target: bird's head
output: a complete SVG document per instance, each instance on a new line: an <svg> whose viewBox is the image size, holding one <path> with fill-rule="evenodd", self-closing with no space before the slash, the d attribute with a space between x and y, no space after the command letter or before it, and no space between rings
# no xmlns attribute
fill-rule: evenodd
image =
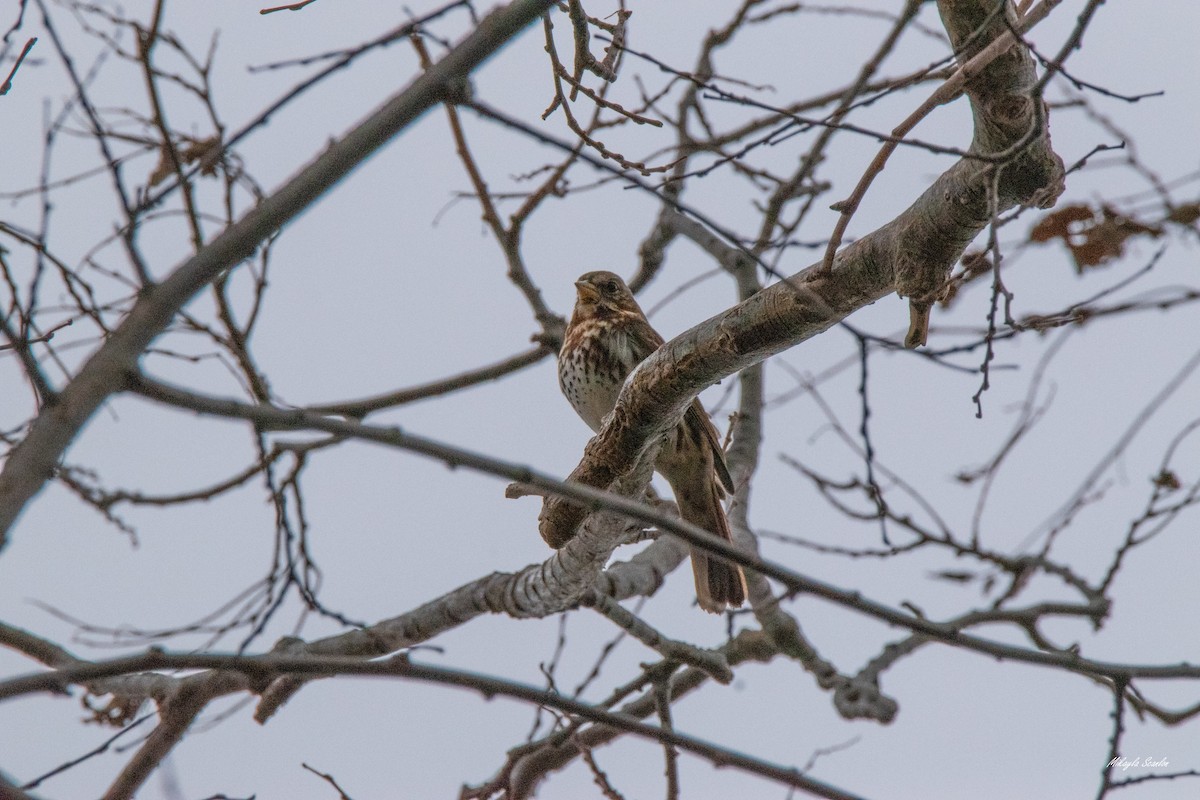
<svg viewBox="0 0 1200 800"><path fill-rule="evenodd" d="M640 309L631 291L621 277L610 271L594 271L583 274L575 283L577 291L576 311L588 315L602 314L614 311L628 311L640 313Z"/></svg>

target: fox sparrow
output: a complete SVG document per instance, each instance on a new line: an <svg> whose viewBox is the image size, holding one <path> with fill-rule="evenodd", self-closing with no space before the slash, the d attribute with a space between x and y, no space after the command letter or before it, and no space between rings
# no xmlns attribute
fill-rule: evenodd
<svg viewBox="0 0 1200 800"><path fill-rule="evenodd" d="M577 299L558 359L559 387L578 414L596 432L605 416L612 410L628 373L665 342L650 324L623 279L610 271L587 272L576 283ZM725 490L734 491L715 428L697 398L689 406L682 420L664 441L654 466L672 487L682 518L732 542L729 525L721 503ZM740 568L694 547L691 556L699 605L708 612L719 613L727 606L741 606L746 594L745 580Z"/></svg>

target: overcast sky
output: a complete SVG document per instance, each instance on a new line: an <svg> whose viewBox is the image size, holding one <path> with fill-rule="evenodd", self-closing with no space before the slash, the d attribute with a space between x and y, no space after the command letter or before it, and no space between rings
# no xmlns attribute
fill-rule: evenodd
<svg viewBox="0 0 1200 800"><path fill-rule="evenodd" d="M269 299L253 345L280 402L301 405L362 397L455 374L523 351L538 328L480 217L440 108L398 137L287 229L272 248ZM891 726L842 720L810 674L786 660L741 668L732 687L711 687L676 705L678 729L781 764L802 765L819 749L848 745L818 760L815 777L871 798L1094 796L1109 745L1111 692L1083 678L933 646L887 670L881 686L901 707ZM1027 394L1047 406L1036 431L1013 450L980 524L989 548L1027 553L1095 465L1200 346L1194 311L1169 312L1142 312L1001 343L980 420L975 417L979 375L937 367L910 353L876 353L870 362L871 428L879 461L916 486L958 530L970 526L979 488L961 486L953 476L987 462L1012 430ZM309 685L263 727L242 700L217 704L145 788L140 797L334 797L302 763L331 774L354 799L456 797L460 784L486 781L531 728L534 711L517 703L413 683L346 678ZM28 507L0 558L0 617L97 659L131 651L48 610L100 627L147 631L184 625L214 610L267 573L274 545L273 512L258 481L217 501L174 510L120 509L138 535L127 535L53 483ZM504 482L376 446L349 444L315 455L303 478L311 552L323 571L320 600L354 621L395 616L493 570L515 570L549 555L536 530L538 499L504 500ZM1193 73L1200 6L1187 0L1105 4L1067 66L1074 77L1122 94L1166 92L1134 104L1089 93L1110 129L1077 108L1054 108L1049 122L1055 150L1069 163L1124 136L1164 181L1193 176L1176 197L1195 202L1200 92ZM223 1L168 4L163 26L202 53L219 30L211 82L225 123L235 131L313 68L247 69L353 45L398 25L407 17L394 3L321 0L296 13L257 14L260 3ZM252 436L239 424L203 419L121 395L105 405L67 453L67 462L95 470L106 486L166 494L215 483L254 460ZM370 418L565 477L591 435L558 392L550 358L501 381ZM1096 659L1163 664L1196 660L1199 540L1194 512L1128 561L1114 594L1118 602L1100 635L1078 620L1048 624L1043 633ZM750 517L754 527L845 547L878 547L878 525L850 523L779 457L786 454L841 480L861 471L861 460L834 433L811 392L771 406ZM611 183L546 204L524 231L524 259L553 310L568 315L578 274L600 268L630 275L658 207L652 197ZM888 29L887 21L813 11L755 27L718 59L718 73L749 83L763 100L780 104L845 86ZM401 41L315 87L237 149L250 175L269 192L413 77L413 48ZM1143 297L1197 283L1197 238L1137 239L1118 263L1080 278L1061 245L1025 246L1032 213L1002 231L1017 316L1056 311L1130 277L1168 244L1154 271L1120 296ZM1144 503L1169 441L1200 410L1200 378L1182 382L1102 478L1103 491L1062 538L1055 554L1094 580ZM945 555L885 560L826 557L766 538L762 552L806 574L939 619L980 605L979 588L930 579L931 570L978 567ZM1 106L0 193L37 186L45 123L73 93L34 5L12 41L41 37ZM78 700L36 696L0 703L0 771L27 781L97 746L113 732L82 724ZM482 617L434 641L416 657L539 685L559 635L559 619L520 621ZM860 425L856 340L838 327L778 357L767 369L768 398L797 389L797 375L820 378L820 396L852 433ZM540 27L533 27L487 64L474 79L475 95L562 138L570 135L560 117L537 121L553 96ZM667 339L736 302L733 282L716 275L676 297L675 289L716 266L699 248L680 240L641 300ZM117 244L93 250L118 224L108 179L100 174L57 194L50 232L61 259L123 265ZM727 21L734 3L634 3L629 44L688 69L704 32ZM902 633L809 597L788 605L823 656L850 674ZM901 147L858 211L847 238L867 234L907 206L952 159ZM468 137L494 191L502 192L558 154L466 114ZM711 647L724 641L725 621L696 610L686 566L643 609L644 618L676 638ZM664 795L661 749L629 738L596 757L630 799ZM1167 758L1171 770L1197 769L1198 722L1173 729L1128 715L1125 756ZM758 216L744 183L721 171L689 186L688 201L734 230L750 233ZM594 613L569 613L558 687L579 685L616 629ZM1112 153L1070 179L1060 205L1134 196L1149 188ZM684 756L684 797L786 797L785 789ZM149 373L215 394L245 397L224 364L157 354L143 361ZM48 798L93 798L130 757L125 749L93 758L38 788ZM930 3L880 73L898 76L948 55ZM990 295L979 283L933 319L932 347L967 341L985 322ZM823 207L847 194L879 145L867 137L839 136L817 176L835 185ZM91 91L106 114L146 104L137 69L109 58L97 67ZM149 225L141 240L155 276L167 275L189 252L186 230L177 217ZM51 175L62 179L97 165L96 149L76 111L55 145ZM16 359L0 356L0 429L13 430L29 416L29 393ZM913 135L958 148L970 143L970 112L963 99L932 114ZM250 649L261 652L286 633L315 639L341 628L290 603ZM657 656L637 643L622 641L586 699L598 700ZM933 91L926 85L862 110L855 123L889 131ZM881 336L903 336L907 305L892 296L852 316L851 324ZM61 5L49 4L54 25L84 71L103 49ZM665 81L659 68L629 57L612 97L631 105ZM1056 53L1084 3L1067 0L1030 37L1042 53ZM543 799L598 797L589 772L579 763L542 786ZM59 354L72 370L96 347L95 331L81 323L59 334ZM671 136L618 129L605 142L641 159ZM195 103L169 91L173 125L202 137L212 133ZM1150 697L1176 709L1196 702L1194 684L1143 683ZM1192 798L1197 784L1182 780L1126 790L1121 797ZM38 199L4 197L0 219L37 228ZM702 395L722 432L735 402L729 380ZM785 169L812 141L796 136L757 156ZM796 234L802 241L825 241L836 215L818 212ZM778 265L789 275L820 258L820 249L792 247ZM1185 483L1200 471L1200 450L1188 439L1176 462ZM0 679L35 670L33 661L0 649ZM471 27L461 10L433 25L437 35L454 40ZM195 338L169 334L162 347L196 356L212 349ZM758 114L733 105L712 109L718 129ZM124 164L131 184L155 170L153 155ZM1026 638L995 625L975 633L1028 647ZM1047 581L1025 599L1062 599L1061 588ZM580 166L569 175L573 187L592 183L600 174ZM206 637L180 636L165 643L174 650L201 646ZM1031 390L1040 357L1057 347L1043 380ZM0 239L20 271L30 255ZM91 273L103 293L120 297L118 284ZM126 13L146 21L150 4L134 0ZM569 47L567 20L556 16L562 53ZM209 318L213 304L202 297L188 311ZM1049 100L1067 99L1066 84L1053 82ZM1121 207L1153 209L1146 197ZM956 362L977 367L978 351ZM152 722L121 740L131 745Z"/></svg>

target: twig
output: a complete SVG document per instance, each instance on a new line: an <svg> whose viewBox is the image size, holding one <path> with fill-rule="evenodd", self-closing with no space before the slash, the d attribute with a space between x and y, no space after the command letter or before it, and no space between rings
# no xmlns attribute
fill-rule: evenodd
<svg viewBox="0 0 1200 800"><path fill-rule="evenodd" d="M264 15L280 11L299 11L317 0L299 0L299 2L274 7L264 8L259 11L260 15Z"/></svg>
<svg viewBox="0 0 1200 800"><path fill-rule="evenodd" d="M37 42L37 37L31 37L26 43L19 55L18 55L12 68L5 79L0 85L0 96L4 96L10 91L13 85L13 80L18 70L26 57Z"/></svg>
<svg viewBox="0 0 1200 800"><path fill-rule="evenodd" d="M539 345L497 362L442 379L419 385L357 400L348 400L310 406L306 409L317 414L340 415L360 419L374 412L435 397L439 397L489 381L497 380L541 361L557 349L544 345Z"/></svg>
<svg viewBox="0 0 1200 800"><path fill-rule="evenodd" d="M330 774L321 772L308 764L302 762L301 766L319 777L331 785L338 793L340 800L353 800L342 788ZM312 2L316 0L306 0L305 4Z"/></svg>
<svg viewBox="0 0 1200 800"><path fill-rule="evenodd" d="M583 598L583 604L592 606L615 624L661 655L664 659L690 665L705 672L722 685L732 682L733 674L725 658L719 651L707 650L666 637L644 621L621 606L611 598L597 592Z"/></svg>

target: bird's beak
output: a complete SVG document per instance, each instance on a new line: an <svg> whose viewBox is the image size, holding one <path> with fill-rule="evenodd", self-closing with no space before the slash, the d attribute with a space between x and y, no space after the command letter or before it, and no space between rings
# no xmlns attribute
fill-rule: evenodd
<svg viewBox="0 0 1200 800"><path fill-rule="evenodd" d="M598 302L600 298L600 294L597 288L590 283L583 281L576 281L575 285L577 289L577 297L579 301L587 303L594 303Z"/></svg>

